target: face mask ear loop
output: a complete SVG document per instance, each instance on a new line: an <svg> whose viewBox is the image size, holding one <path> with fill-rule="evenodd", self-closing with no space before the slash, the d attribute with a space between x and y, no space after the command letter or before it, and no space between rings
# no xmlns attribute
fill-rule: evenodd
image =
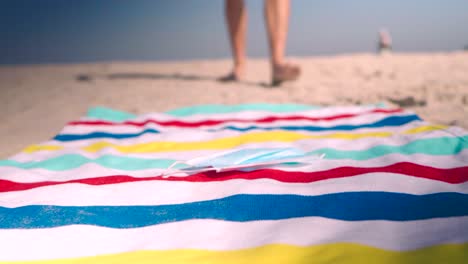
<svg viewBox="0 0 468 264"><path fill-rule="evenodd" d="M185 163L179 160L177 160L175 161L162 173L162 177L164 178L168 178L170 174L174 172L173 167L174 167L179 164L183 164Z"/></svg>
<svg viewBox="0 0 468 264"><path fill-rule="evenodd" d="M174 161L167 169L167 170L171 170L175 165L182 163L183 162L176 160L178 161Z"/></svg>
<svg viewBox="0 0 468 264"><path fill-rule="evenodd" d="M304 169L309 168L314 166L315 162L311 162L313 161L322 160L326 155L327 154L323 153L314 157L316 157L316 159L308 160L310 161L303 162L304 166L300 166Z"/></svg>

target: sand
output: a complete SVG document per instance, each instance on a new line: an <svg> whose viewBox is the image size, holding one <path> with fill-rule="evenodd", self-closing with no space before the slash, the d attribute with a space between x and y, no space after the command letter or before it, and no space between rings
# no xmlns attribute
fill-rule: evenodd
<svg viewBox="0 0 468 264"><path fill-rule="evenodd" d="M246 82L224 84L217 82L216 78L230 70L230 60L144 63L140 62L112 62L88 64L57 65L0 66L0 104L1 108L0 125L0 160L18 152L28 145L48 140L61 130L67 121L75 120L84 115L89 107L104 106L137 113L168 111L175 108L201 104L278 103L298 103L324 106L339 105L371 104L383 102L413 110L423 118L434 123L460 126L468 129L468 52L415 54L389 54L382 56L370 54L358 54L337 56L298 58L291 59L303 66L303 75L297 82L286 84L279 88L272 88L265 85L269 79L269 66L266 60L250 60Z"/></svg>

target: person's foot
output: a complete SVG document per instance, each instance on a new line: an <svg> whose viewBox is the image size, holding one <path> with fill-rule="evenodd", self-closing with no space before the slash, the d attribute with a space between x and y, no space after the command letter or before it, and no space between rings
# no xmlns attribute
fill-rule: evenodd
<svg viewBox="0 0 468 264"><path fill-rule="evenodd" d="M244 72L243 67L236 67L232 72L226 75L219 78L218 81L223 82L231 82L242 81L244 76Z"/></svg>
<svg viewBox="0 0 468 264"><path fill-rule="evenodd" d="M220 82L235 82L240 80L240 78L232 72L228 74L217 79Z"/></svg>
<svg viewBox="0 0 468 264"><path fill-rule="evenodd" d="M300 75L301 71L300 67L296 65L292 64L283 64L281 65L277 65L273 66L272 73L272 81L271 85L274 86L278 86L282 83L286 81L293 81L298 79Z"/></svg>

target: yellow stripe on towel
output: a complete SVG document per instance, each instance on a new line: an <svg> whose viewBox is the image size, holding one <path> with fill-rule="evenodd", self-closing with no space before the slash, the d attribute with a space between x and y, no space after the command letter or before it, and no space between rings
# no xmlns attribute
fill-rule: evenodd
<svg viewBox="0 0 468 264"><path fill-rule="evenodd" d="M323 135L308 135L294 132L278 131L272 131L270 132L260 132L245 134L237 136L198 142L152 142L125 146L114 144L107 142L98 142L83 148L83 150L91 152L96 152L108 147L113 148L122 153L143 153L156 152L179 151L201 150L216 149L227 149L232 148L249 143L276 142L292 142L303 139L337 138L340 139L356 139L364 137L385 137L391 134L387 132L374 132L357 134L343 133L339 133Z"/></svg>
<svg viewBox="0 0 468 264"><path fill-rule="evenodd" d="M441 125L428 125L426 126L422 126L407 130L402 134L415 134L425 132L438 130L442 130L448 128L447 126Z"/></svg>
<svg viewBox="0 0 468 264"><path fill-rule="evenodd" d="M213 149L227 149L250 143L275 142L292 142L305 139L331 139L354 140L371 137L389 137L395 134L391 132L373 132L355 133L343 132L317 135L313 135L287 131L268 131L264 132L256 132L244 134L236 136L204 141L184 142L152 142L129 145L128 146L115 144L105 141L96 142L88 146L82 148L82 150L90 152L96 152L109 147L123 153L147 153L173 151L208 150ZM441 130L447 128L447 126L433 125L412 128L401 133L404 134L414 134L437 130ZM37 151L48 150L52 151L64 149L64 146L56 145L31 145L23 150L23 152L32 153Z"/></svg>
<svg viewBox="0 0 468 264"><path fill-rule="evenodd" d="M68 263L83 264L98 263L102 264L135 263L147 264L152 263L170 263L174 264L183 263L195 264L200 263L222 264L257 263L295 263L299 264L318 263L349 263L353 264L366 263L465 263L468 258L468 243L462 244L450 244L438 245L421 249L403 252L385 250L357 244L347 243L335 243L331 244L310 246L305 247L282 244L275 244L246 249L226 251L196 250L187 249L183 250L147 250L101 256L67 259L17 262L0 262L2 264L10 263L45 264Z"/></svg>
<svg viewBox="0 0 468 264"><path fill-rule="evenodd" d="M309 135L295 132L281 131L270 131L266 132L257 132L239 135L240 136L229 137L205 141L183 142L151 142L124 146L104 141L97 142L81 149L90 152L96 152L108 147L111 147L123 153L145 153L154 152L177 151L184 151L210 149L226 149L249 143L276 142L292 142L303 139L318 139L331 138L348 140L352 140L369 137L387 137L391 136L391 132L345 133L338 133L318 135ZM59 150L64 148L63 146L53 145L31 145L22 151L29 153L44 150Z"/></svg>

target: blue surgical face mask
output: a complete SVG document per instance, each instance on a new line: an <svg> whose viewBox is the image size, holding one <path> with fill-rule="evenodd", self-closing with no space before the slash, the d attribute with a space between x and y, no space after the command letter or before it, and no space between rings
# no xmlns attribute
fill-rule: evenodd
<svg viewBox="0 0 468 264"><path fill-rule="evenodd" d="M232 150L218 153L185 161L178 161L171 165L168 170L170 170L176 166L179 168L183 165L181 169L174 170L166 172L165 175L182 172L193 173L210 170L222 171L238 169L251 169L256 167L289 163L304 163L308 164L324 157L316 154L309 154L298 148L250 148L248 149Z"/></svg>

